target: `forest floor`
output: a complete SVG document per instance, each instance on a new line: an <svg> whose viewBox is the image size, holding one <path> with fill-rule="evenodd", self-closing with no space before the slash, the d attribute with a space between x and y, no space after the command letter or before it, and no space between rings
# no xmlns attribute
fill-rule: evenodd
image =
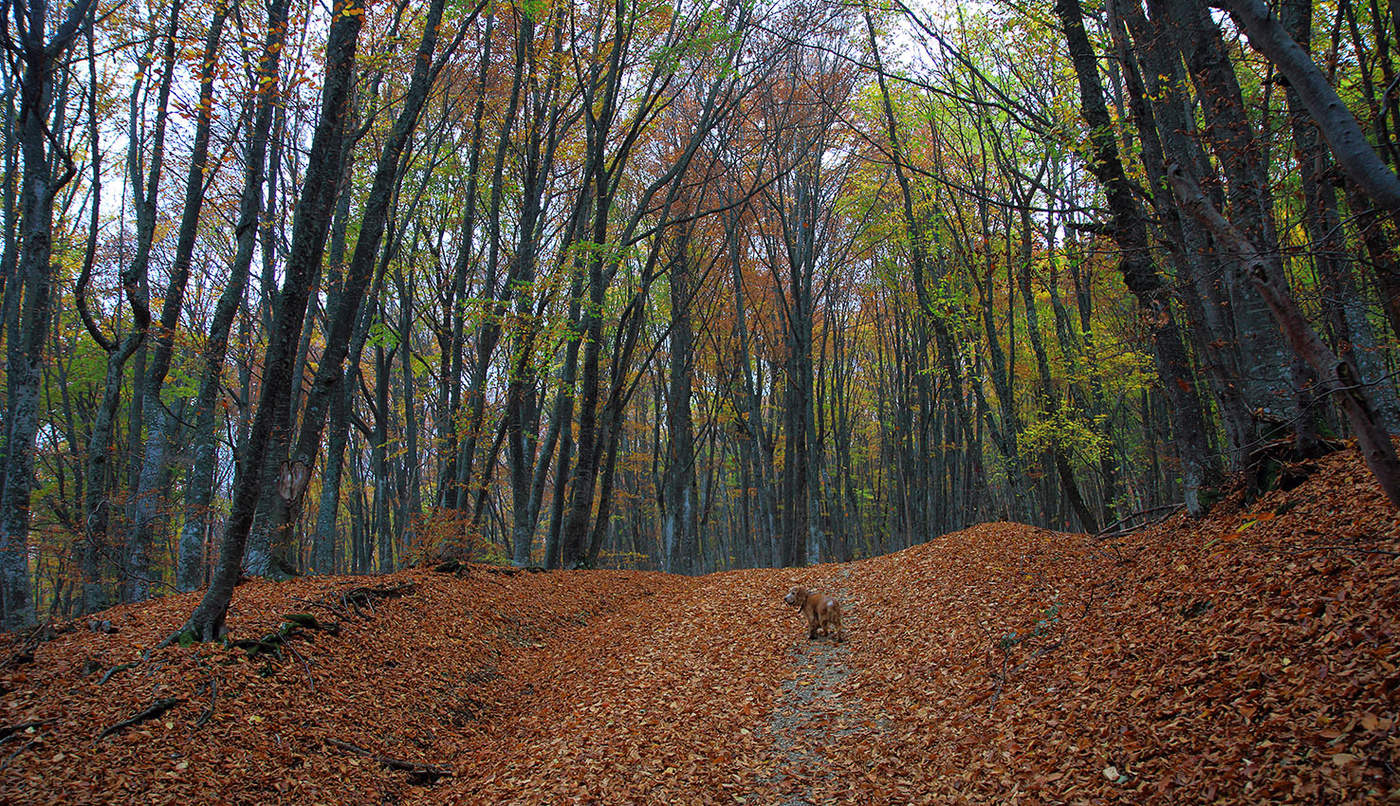
<svg viewBox="0 0 1400 806"><path fill-rule="evenodd" d="M260 639L302 612L339 625L337 634L300 626L282 643L282 656L217 644L146 651L189 614L195 595L176 595L99 614L115 633L92 631L87 618L0 648L0 802L181 802L751 803L1364 802L1395 798L1400 730L1400 521L1353 452L1321 459L1303 485L1247 504L1230 498L1199 522L1180 517L1111 541L999 522L977 526L892 555L841 565L721 573L699 578L612 571L516 573L474 565L452 574L417 568L385 577L252 581L239 586L229 621L235 639ZM843 596L849 641L808 641L801 617L780 600L794 581ZM98 736L159 703L160 713Z"/></svg>

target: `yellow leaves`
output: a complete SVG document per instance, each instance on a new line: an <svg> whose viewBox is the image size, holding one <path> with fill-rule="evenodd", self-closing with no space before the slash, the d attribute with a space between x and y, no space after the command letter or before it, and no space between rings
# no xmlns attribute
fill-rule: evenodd
<svg viewBox="0 0 1400 806"><path fill-rule="evenodd" d="M363 4L363 0L341 0L334 12L336 17L341 18L359 17L364 18L366 10Z"/></svg>
<svg viewBox="0 0 1400 806"><path fill-rule="evenodd" d="M1267 522L1272 520L1276 517L1276 513L1271 511L1266 511L1254 514L1247 515L1245 520L1234 530L1235 534L1243 533L1261 522ZM1221 539L1230 539L1235 535L1221 535Z"/></svg>

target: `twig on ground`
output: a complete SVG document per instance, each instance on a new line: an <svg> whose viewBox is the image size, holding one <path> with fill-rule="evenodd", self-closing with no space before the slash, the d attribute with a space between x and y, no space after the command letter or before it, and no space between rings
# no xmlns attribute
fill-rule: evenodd
<svg viewBox="0 0 1400 806"><path fill-rule="evenodd" d="M451 770L441 767L419 764L377 754L371 751L343 741L327 737L326 743L337 748L370 758L387 768L408 772L410 783L431 785L441 778L454 775Z"/></svg>
<svg viewBox="0 0 1400 806"><path fill-rule="evenodd" d="M10 655L0 662L0 670L32 662L34 658L34 652L39 645L53 639L58 635L71 631L73 627L71 622L61 625L52 619L31 628L27 631L17 635L14 641L16 648Z"/></svg>
<svg viewBox="0 0 1400 806"><path fill-rule="evenodd" d="M94 745L102 739L126 728L159 716L184 700L180 698L166 698L157 701L150 706L133 716L106 728L93 741Z"/></svg>
<svg viewBox="0 0 1400 806"><path fill-rule="evenodd" d="M1125 516L1110 524L1093 535L1096 540L1106 540L1124 536L1130 534L1167 519L1183 508L1185 504L1175 503L1155 507L1139 511ZM1139 518L1143 518L1142 522L1131 526L1127 525Z"/></svg>
<svg viewBox="0 0 1400 806"><path fill-rule="evenodd" d="M211 675L206 686L209 691L209 702L206 708L196 720L194 724L197 729L201 728L207 723L214 713L217 696L217 678Z"/></svg>
<svg viewBox="0 0 1400 806"><path fill-rule="evenodd" d="M316 692L316 685L309 664L303 655L289 642L283 645L300 661L304 668L310 688L312 692Z"/></svg>
<svg viewBox="0 0 1400 806"><path fill-rule="evenodd" d="M3 744L22 732L31 728L35 728L58 721L54 718L48 719L31 721L0 728L0 744Z"/></svg>
<svg viewBox="0 0 1400 806"><path fill-rule="evenodd" d="M1312 552L1333 550L1396 557L1400 557L1400 552L1388 550L1363 548L1338 544L1321 544L1310 546L1301 547L1294 549L1282 549L1285 554L1304 554Z"/></svg>
<svg viewBox="0 0 1400 806"><path fill-rule="evenodd" d="M37 737L29 741L13 752L0 766L0 771L5 769L23 752L38 742Z"/></svg>

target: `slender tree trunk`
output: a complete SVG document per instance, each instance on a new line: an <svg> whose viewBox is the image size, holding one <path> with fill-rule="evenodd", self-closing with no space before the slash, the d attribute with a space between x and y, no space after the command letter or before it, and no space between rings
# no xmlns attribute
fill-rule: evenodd
<svg viewBox="0 0 1400 806"><path fill-rule="evenodd" d="M1290 36L1280 21L1262 0L1222 0L1221 4L1246 34L1251 45L1271 61L1288 80L1288 85L1313 118L1342 170L1376 205L1391 211L1400 210L1400 178L1385 164L1366 138L1358 122L1304 48Z"/></svg>
<svg viewBox="0 0 1400 806"><path fill-rule="evenodd" d="M28 582L28 535L30 502L33 480L35 440L38 431L41 369L50 316L53 201L58 190L74 175L71 169L56 177L50 163L49 132L51 73L60 62L92 7L92 0L78 0L48 38L45 34L50 10L44 0L9 6L14 21L13 39L24 74L20 89L18 141L23 172L20 229L22 243L14 283L7 283L6 294L20 299L17 305L18 338L7 339L5 432L0 454L4 469L0 484L0 628L15 629L34 620L34 610Z"/></svg>
<svg viewBox="0 0 1400 806"><path fill-rule="evenodd" d="M1385 379L1385 371L1366 310L1365 299L1357 287L1351 263L1346 254L1345 233L1339 214L1334 183L1329 179L1334 167L1320 139L1316 125L1309 116L1295 88L1290 84L1285 89L1296 157L1298 161L1304 202L1303 224L1309 239L1314 263L1323 286L1323 304L1335 333L1339 357L1356 367L1363 382L1370 386L1377 413L1388 432L1400 431L1400 411L1393 384ZM1312 0L1286 0L1280 10L1283 25L1292 38L1306 50L1311 40Z"/></svg>
<svg viewBox="0 0 1400 806"><path fill-rule="evenodd" d="M1174 435L1182 472L1187 510L1197 515L1204 513L1205 505L1200 499L1200 488L1216 485L1219 477L1218 460L1211 451L1206 435L1203 407L1198 397L1188 358L1165 289L1151 261L1145 224L1121 164L1092 48L1084 29L1079 0L1056 0L1055 11L1063 26L1080 89L1081 109L1090 132L1094 158L1090 168L1108 195L1113 236L1123 253L1118 267L1151 326L1158 373L1172 401Z"/></svg>
<svg viewBox="0 0 1400 806"><path fill-rule="evenodd" d="M1187 289L1178 294L1188 309L1187 325L1219 411L1226 437L1230 469L1243 472L1257 440L1257 422L1241 388L1244 375L1239 341L1231 317L1228 283L1217 266L1219 259L1206 231L1185 221L1172 196L1165 172L1168 161L1174 160L1200 168L1207 163L1203 151L1186 136L1194 124L1188 116L1187 102L1180 91L1187 79L1161 20L1149 21L1137 5L1116 4L1138 43L1130 51L1126 33L1114 27L1120 55L1124 60L1130 103L1144 152L1143 161L1155 190L1153 198L1166 241L1171 245L1177 275L1190 278L1192 293ZM1143 59L1140 72L1130 58L1135 54Z"/></svg>
<svg viewBox="0 0 1400 806"><path fill-rule="evenodd" d="M128 541L128 600L139 601L152 595L150 557L158 503L165 498L170 476L166 455L179 424L168 416L160 394L173 357L174 339L190 272L203 197L211 125L214 72L226 9L221 3L210 22L201 63L200 91L194 138L177 241L154 343L142 401L143 419L146 424L145 454L132 500ZM178 0L172 6L167 58L173 64L176 23L181 5ZM152 156L150 204L154 205L160 155L158 150ZM159 109L158 144L163 138L165 107L163 100ZM162 96L168 94L168 86L162 86Z"/></svg>
<svg viewBox="0 0 1400 806"><path fill-rule="evenodd" d="M448 312L451 325L441 393L447 402L444 420L448 429L448 438L443 450L444 460L439 483L439 505L446 508L461 509L466 492L459 480L461 471L459 445L464 436L459 416L466 337L468 268L472 265L476 217L478 177L484 129L486 89L491 51L491 35L494 28L494 14L488 14L482 39L481 56L478 67L478 79L466 178L467 188L461 227L462 241L454 262Z"/></svg>
<svg viewBox="0 0 1400 806"><path fill-rule="evenodd" d="M663 571L688 574L697 571L698 549L698 516L695 497L696 490L692 393L694 350L691 323L691 304L694 293L691 280L688 230L683 230L673 247L669 286L671 314L669 387L666 396L667 449L662 488L662 521Z"/></svg>
<svg viewBox="0 0 1400 806"><path fill-rule="evenodd" d="M1268 251L1265 265L1277 282L1283 279L1265 159L1254 125L1248 118L1236 74L1224 46L1221 31L1206 7L1195 0L1149 0L1149 8L1180 51L1196 90L1206 125L1204 133L1226 177L1226 197L1232 217L1250 240ZM1223 266L1230 321L1240 348L1243 373L1236 379L1250 409L1305 436L1310 430L1297 397L1304 379L1293 377L1290 354L1263 300L1253 291L1249 277L1238 260L1217 249L1216 261Z"/></svg>
<svg viewBox="0 0 1400 806"><path fill-rule="evenodd" d="M326 52L326 74L322 94L321 114L313 139L304 185L293 227L292 245L278 312L265 356L262 391L247 444L236 471L232 509L225 529L217 571L205 595L184 628L200 640L214 640L225 632L225 617L242 564L243 552L256 506L264 459L275 416L289 396L292 365L314 272L320 264L336 196L337 182L341 172L342 145L353 79L356 44L363 20L361 0L341 0L330 27Z"/></svg>
<svg viewBox="0 0 1400 806"><path fill-rule="evenodd" d="M205 564L203 550L210 519L215 468L217 460L216 409L233 321L243 303L256 243L257 224L262 208L262 196L269 140L277 101L277 90L281 56L286 38L289 1L278 0L268 6L267 34L257 74L256 109L244 157L245 175L235 232L235 252L228 281L218 300L203 351L200 386L194 406L195 422L192 437L193 460L185 488L185 519L178 542L177 589L192 590L203 584ZM241 551L235 562L241 562Z"/></svg>
<svg viewBox="0 0 1400 806"><path fill-rule="evenodd" d="M402 157L419 122L435 70L433 63L445 0L433 0L428 9L424 32L417 49L412 76L401 108L377 162L355 246L335 308L327 310L328 327L326 342L301 419L301 427L289 456L290 462L301 462L309 468L315 465L333 387L339 386L345 361L375 267L381 256L384 233L390 217L396 188L401 181L405 167ZM289 523L296 513L283 511L279 520L282 525ZM445 52L444 59L460 42L460 35ZM472 23L472 17L462 22L462 31ZM479 13L484 5L478 4L472 14Z"/></svg>

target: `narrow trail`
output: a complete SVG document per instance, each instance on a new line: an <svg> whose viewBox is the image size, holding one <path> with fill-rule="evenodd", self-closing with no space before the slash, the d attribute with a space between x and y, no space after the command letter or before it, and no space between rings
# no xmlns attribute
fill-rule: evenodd
<svg viewBox="0 0 1400 806"><path fill-rule="evenodd" d="M763 572L757 585L752 572L717 574L693 581L659 577L656 595L588 623L577 642L566 642L556 651L527 652L504 666L483 697L488 717L447 742L454 758L471 759L473 774L421 795L423 801L522 802L691 803L703 792L711 799L722 792L737 799L753 795L758 778L777 764L768 722L784 678L790 675L786 654L796 641L798 628L779 608L787 583L781 572Z"/></svg>
<svg viewBox="0 0 1400 806"><path fill-rule="evenodd" d="M813 793L814 785L831 785L836 777L827 749L846 738L878 728L882 720L871 716L858 697L849 696L847 686L853 671L853 654L848 638L860 628L861 608L844 585L851 574L849 566L840 567L834 578L816 589L820 592L834 596L843 602L843 624L848 641L839 643L823 638L799 641L788 654L795 675L782 682L782 694L768 722L782 761L763 781L781 795L784 806L814 806L822 800ZM798 617L793 618L795 633L804 626Z"/></svg>
<svg viewBox="0 0 1400 806"><path fill-rule="evenodd" d="M828 566L803 572L801 580L842 598L847 642L808 640L804 619L780 599L794 581L793 571L769 570L718 574L659 588L655 596L586 624L587 640L558 653L528 651L500 669L480 698L491 718L465 728L451 743L454 757L473 759L474 774L422 795L428 800L462 798L473 801L546 802L583 798L611 802L638 802L638 782L649 786L640 802L690 803L701 793L724 793L737 802L816 804L840 782L827 754L845 742L867 740L882 724L847 686L857 666L850 636L860 631L861 607L845 590L849 567Z"/></svg>
<svg viewBox="0 0 1400 806"><path fill-rule="evenodd" d="M1247 504L1220 504L1205 521L1176 520L1108 542L1011 523L982 524L894 554L844 565L734 571L694 579L633 570L527 574L477 565L461 574L414 568L373 582L413 588L367 614L334 612L341 630L299 639L285 659L252 659L236 645L169 646L130 666L195 604L197 593L106 610L113 633L72 626L34 647L34 660L0 665L0 803L241 802L724 804L1133 802L1137 803L1380 802L1394 792L1400 681L1400 519L1354 457L1338 455L1308 484ZM263 635L290 617L367 583L356 576L241 584L229 620L238 637ZM781 600L793 583L842 597L847 641L808 640L804 618ZM94 737L162 700L177 703L166 712L96 741ZM435 773L431 782L414 779L418 767Z"/></svg>

